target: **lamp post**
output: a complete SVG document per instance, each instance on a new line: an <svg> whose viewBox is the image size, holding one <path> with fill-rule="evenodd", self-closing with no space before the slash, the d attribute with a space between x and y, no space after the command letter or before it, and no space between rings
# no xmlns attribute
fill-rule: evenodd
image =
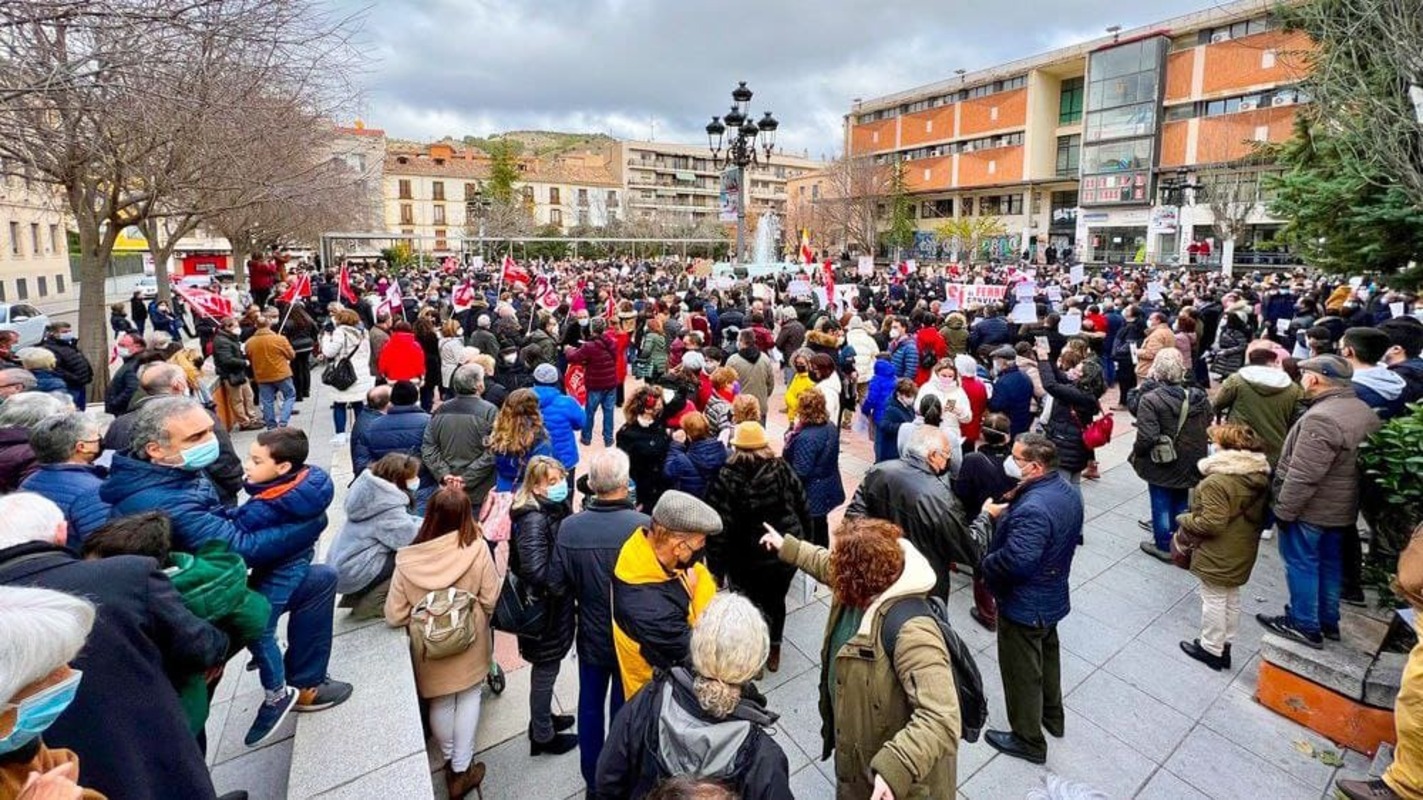
<svg viewBox="0 0 1423 800"><path fill-rule="evenodd" d="M770 111L765 112L761 119L752 122L748 106L753 94L743 80L732 92L733 105L723 117L714 116L705 128L713 160L724 169L735 168L737 196L737 229L736 250L733 262L739 264L744 257L746 200L747 196L745 173L747 166L769 164L779 124ZM723 138L729 131L732 135L723 148ZM760 136L760 151L756 145Z"/></svg>

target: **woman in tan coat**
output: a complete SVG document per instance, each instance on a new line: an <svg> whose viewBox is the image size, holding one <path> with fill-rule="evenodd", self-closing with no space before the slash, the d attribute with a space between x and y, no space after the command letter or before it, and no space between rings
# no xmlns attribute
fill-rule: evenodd
<svg viewBox="0 0 1423 800"><path fill-rule="evenodd" d="M1196 463L1203 477L1192 492L1187 513L1177 516L1172 551L1190 554L1190 571L1201 580L1202 630L1200 639L1179 642L1184 652L1217 671L1230 668L1230 641L1236 634L1240 613L1240 588L1248 581L1254 566L1268 501L1271 469L1264 452L1265 442L1246 425L1226 424L1210 428L1208 434L1217 451Z"/></svg>
<svg viewBox="0 0 1423 800"><path fill-rule="evenodd" d="M439 660L414 660L415 676L419 695L429 700L430 725L445 759L448 796L456 799L479 787L486 771L483 762L473 762L483 684L490 671L492 651L489 622L499 594L499 580L489 548L483 541L467 495L459 485L447 485L430 498L424 522L411 544L398 550L385 609L386 621L393 626L409 625L413 608L429 593L455 587L476 596L475 640L465 652Z"/></svg>

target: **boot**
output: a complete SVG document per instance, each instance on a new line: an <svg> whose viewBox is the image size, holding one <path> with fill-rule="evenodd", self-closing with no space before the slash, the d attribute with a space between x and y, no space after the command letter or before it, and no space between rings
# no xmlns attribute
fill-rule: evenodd
<svg viewBox="0 0 1423 800"><path fill-rule="evenodd" d="M781 644L771 644L766 666L767 671L774 673L778 671L781 658Z"/></svg>
<svg viewBox="0 0 1423 800"><path fill-rule="evenodd" d="M482 800L482 790L481 785L486 772L486 765L482 762L474 762L465 771L456 773L447 764L446 771L446 778L448 797L452 800L459 800L471 791L475 791L478 797Z"/></svg>
<svg viewBox="0 0 1423 800"><path fill-rule="evenodd" d="M1081 474L1081 478L1088 480L1097 480L1101 478L1097 461L1093 460L1088 462L1087 466Z"/></svg>

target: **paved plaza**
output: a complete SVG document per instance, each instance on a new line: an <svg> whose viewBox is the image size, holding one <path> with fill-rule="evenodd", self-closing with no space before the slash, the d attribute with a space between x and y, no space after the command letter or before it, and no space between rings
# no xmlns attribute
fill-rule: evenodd
<svg viewBox="0 0 1423 800"><path fill-rule="evenodd" d="M1146 487L1124 461L1131 436L1130 418L1118 413L1118 439L1099 452L1104 477L1083 486L1087 515L1085 541L1072 566L1072 612L1060 626L1067 721L1065 739L1050 739L1047 765L1036 766L997 754L984 743L962 744L958 756L959 793L966 798L1020 798L1053 773L1087 784L1114 798L1330 798L1335 777L1360 777L1370 766L1366 756L1337 750L1330 742L1258 705L1252 699L1262 632L1252 614L1281 609L1286 597L1283 568L1273 543L1265 542L1254 575L1242 593L1243 616L1230 671L1215 673L1187 657L1176 643L1199 635L1199 601L1193 576L1140 554L1138 521L1148 514ZM331 674L356 683L354 698L341 708L284 722L283 732L255 751L240 742L262 694L254 672L244 672L246 654L236 657L221 684L208 727L209 759L219 791L246 788L254 800L307 796L346 797L425 797L425 787L412 785L410 765L419 758L411 679L398 640L377 621L369 630L351 630L339 609ZM774 737L788 756L795 796L809 800L834 797L833 762L821 762L817 703L818 663L829 601L824 589L809 595L799 577L793 585L781 669L758 683L781 718ZM578 751L557 757L528 755L528 670L519 662L512 638L499 634L496 654L509 673L507 690L498 698L486 691L477 756L488 765L483 798L582 798ZM311 434L314 463L331 468L338 488L323 549L341 527L344 488L351 480L349 450L328 445L332 423L319 384L294 421ZM975 651L991 705L989 725L1003 725L1006 720L994 638L970 620L971 595L966 577L956 577L948 608L957 631ZM872 462L868 441L846 431L841 461L848 494ZM571 654L559 677L555 700L560 712L576 711L577 683L575 656ZM772 434L784 432L784 415L775 415L773 397ZM242 453L255 434L238 433L233 438ZM434 796L444 798L443 779L435 775ZM1335 753L1343 757L1344 767L1329 766ZM428 770L438 769L438 758L428 757Z"/></svg>

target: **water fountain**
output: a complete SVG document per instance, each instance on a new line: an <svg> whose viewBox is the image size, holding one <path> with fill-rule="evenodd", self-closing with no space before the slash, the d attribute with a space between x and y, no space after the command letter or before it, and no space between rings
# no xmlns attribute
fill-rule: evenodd
<svg viewBox="0 0 1423 800"><path fill-rule="evenodd" d="M767 210L761 217L756 231L752 254L752 265L769 265L778 261L773 250L775 243L779 241L779 223L773 211Z"/></svg>

